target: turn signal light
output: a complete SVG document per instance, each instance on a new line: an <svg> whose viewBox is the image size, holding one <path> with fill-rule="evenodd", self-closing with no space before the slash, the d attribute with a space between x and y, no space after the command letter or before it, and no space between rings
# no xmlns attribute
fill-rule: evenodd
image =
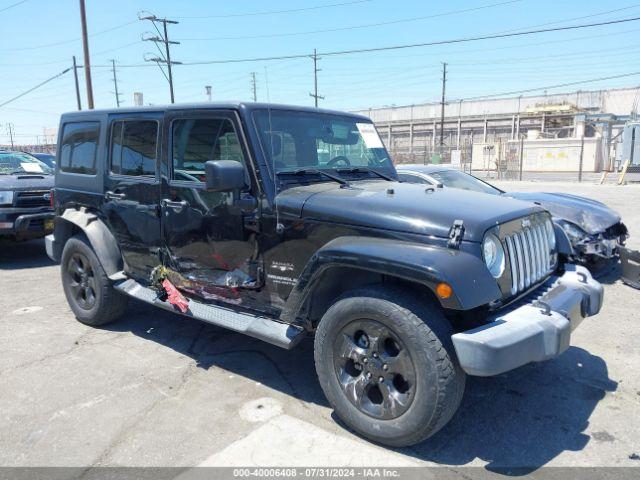
<svg viewBox="0 0 640 480"><path fill-rule="evenodd" d="M437 285L436 290L437 295L442 299L447 299L451 297L453 293L451 286L449 284L442 282Z"/></svg>

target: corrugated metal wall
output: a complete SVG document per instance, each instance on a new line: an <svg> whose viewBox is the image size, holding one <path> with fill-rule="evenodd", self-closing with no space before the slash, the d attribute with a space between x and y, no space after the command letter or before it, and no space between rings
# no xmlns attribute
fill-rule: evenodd
<svg viewBox="0 0 640 480"><path fill-rule="evenodd" d="M445 107L445 116L450 118L461 116L505 115L519 112L525 112L527 108L533 108L541 104L559 104L566 103L597 113L607 113L617 115L629 115L631 111L638 92L638 88L589 91L579 91L570 93L478 100L472 100L460 102L455 100L450 101ZM440 114L440 105L436 103L407 106L376 108L354 112L369 116L375 123L382 123L439 118Z"/></svg>

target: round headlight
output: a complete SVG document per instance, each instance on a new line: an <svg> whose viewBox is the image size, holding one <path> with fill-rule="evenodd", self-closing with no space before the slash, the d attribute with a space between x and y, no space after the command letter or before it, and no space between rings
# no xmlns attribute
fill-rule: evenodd
<svg viewBox="0 0 640 480"><path fill-rule="evenodd" d="M488 234L485 238L482 245L483 257L487 267L494 278L499 278L503 273L505 269L505 253L501 243L497 237L492 234Z"/></svg>
<svg viewBox="0 0 640 480"><path fill-rule="evenodd" d="M548 241L549 247L550 245L551 250L555 250L556 246L556 238L554 229L553 224L549 219L545 223L546 230Z"/></svg>

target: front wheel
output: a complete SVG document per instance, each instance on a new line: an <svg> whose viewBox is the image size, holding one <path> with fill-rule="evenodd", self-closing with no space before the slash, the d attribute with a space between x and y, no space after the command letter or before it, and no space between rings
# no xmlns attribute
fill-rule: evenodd
<svg viewBox="0 0 640 480"><path fill-rule="evenodd" d="M459 406L464 391L465 375L456 362L451 341L451 328L439 307L427 300L419 301L407 292L392 287L376 286L352 291L345 295L329 308L319 323L315 340L315 360L317 373L324 393L337 414L350 428L373 441L392 446L405 446L417 443L434 434L449 421Z"/></svg>

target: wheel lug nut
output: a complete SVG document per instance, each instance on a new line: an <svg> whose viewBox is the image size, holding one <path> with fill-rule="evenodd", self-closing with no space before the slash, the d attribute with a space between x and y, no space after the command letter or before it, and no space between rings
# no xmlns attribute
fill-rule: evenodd
<svg viewBox="0 0 640 480"><path fill-rule="evenodd" d="M378 358L378 356L377 352L374 352L373 355L374 358Z"/></svg>
<svg viewBox="0 0 640 480"><path fill-rule="evenodd" d="M367 376L367 379L371 379L372 377L372 376L371 372L368 372L366 376Z"/></svg>
<svg viewBox="0 0 640 480"><path fill-rule="evenodd" d="M363 358L362 362L365 364L367 364L369 360L367 359L369 358L364 357L366 358Z"/></svg>
<svg viewBox="0 0 640 480"><path fill-rule="evenodd" d="M381 375L378 379L379 382L382 383L384 382L384 377L382 376Z"/></svg>
<svg viewBox="0 0 640 480"><path fill-rule="evenodd" d="M382 368L383 368L384 371L387 371L388 369L388 365L386 364L384 364Z"/></svg>

